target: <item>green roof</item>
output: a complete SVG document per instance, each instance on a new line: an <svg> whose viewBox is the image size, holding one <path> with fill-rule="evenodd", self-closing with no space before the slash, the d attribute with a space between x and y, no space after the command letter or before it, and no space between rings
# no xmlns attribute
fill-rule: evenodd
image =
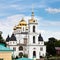
<svg viewBox="0 0 60 60"><path fill-rule="evenodd" d="M26 58L22 57L24 58L15 59L18 60L31 60L33 59Z"/></svg>
<svg viewBox="0 0 60 60"><path fill-rule="evenodd" d="M0 45L0 51L14 51L9 48L5 47L2 45Z"/></svg>

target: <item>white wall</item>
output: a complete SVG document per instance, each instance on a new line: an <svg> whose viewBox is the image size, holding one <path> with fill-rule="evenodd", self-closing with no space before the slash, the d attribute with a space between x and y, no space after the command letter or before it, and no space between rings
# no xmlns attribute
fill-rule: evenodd
<svg viewBox="0 0 60 60"><path fill-rule="evenodd" d="M29 50L28 57L32 59L33 57L33 51L36 51L36 58L39 59L39 55L40 47L38 46L29 46Z"/></svg>

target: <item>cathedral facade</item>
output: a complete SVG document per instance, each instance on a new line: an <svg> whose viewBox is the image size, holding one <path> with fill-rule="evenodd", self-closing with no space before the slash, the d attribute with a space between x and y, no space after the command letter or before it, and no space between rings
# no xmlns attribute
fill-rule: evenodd
<svg viewBox="0 0 60 60"><path fill-rule="evenodd" d="M39 35L38 29L37 31L38 23L37 21L34 17L34 12L32 12L32 14L31 19L28 20L28 24L24 19L23 17L18 24L14 27L13 32L10 38L9 35L6 39L7 47L9 47L9 48L14 50L13 55L14 57L18 56L19 57L24 55L24 54L28 56L28 58L32 58L31 59L35 57L36 59L40 59L41 56L44 57L46 56L46 46L44 45L44 41L41 35L40 33Z"/></svg>

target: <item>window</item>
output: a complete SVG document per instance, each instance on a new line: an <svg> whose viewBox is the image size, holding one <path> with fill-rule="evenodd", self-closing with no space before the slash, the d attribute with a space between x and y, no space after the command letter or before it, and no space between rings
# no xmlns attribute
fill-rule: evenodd
<svg viewBox="0 0 60 60"><path fill-rule="evenodd" d="M13 50L16 51L16 47L13 47Z"/></svg>
<svg viewBox="0 0 60 60"><path fill-rule="evenodd" d="M33 32L35 32L35 26L33 26Z"/></svg>
<svg viewBox="0 0 60 60"><path fill-rule="evenodd" d="M43 47L40 47L40 51L43 51Z"/></svg>
<svg viewBox="0 0 60 60"><path fill-rule="evenodd" d="M36 51L33 51L33 58L36 57Z"/></svg>
<svg viewBox="0 0 60 60"><path fill-rule="evenodd" d="M33 43L35 43L35 36L33 36Z"/></svg>
<svg viewBox="0 0 60 60"><path fill-rule="evenodd" d="M24 32L24 28L23 26L23 30Z"/></svg>
<svg viewBox="0 0 60 60"><path fill-rule="evenodd" d="M19 50L23 50L23 47L21 46L20 45Z"/></svg>

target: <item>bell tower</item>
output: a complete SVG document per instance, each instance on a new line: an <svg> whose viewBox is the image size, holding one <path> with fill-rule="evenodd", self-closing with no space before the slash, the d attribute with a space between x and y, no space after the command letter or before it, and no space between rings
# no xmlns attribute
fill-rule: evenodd
<svg viewBox="0 0 60 60"><path fill-rule="evenodd" d="M36 18L35 20L33 9L32 12L31 19L29 21L29 31L30 33L34 33L37 32L37 26L38 24Z"/></svg>
<svg viewBox="0 0 60 60"><path fill-rule="evenodd" d="M39 35L37 31L38 22L37 21L34 16L34 11L32 10L31 20L30 18L29 21L28 25L29 29L29 33L28 37L29 35L28 39L29 37L28 44L29 48L28 46L29 50L29 55L27 55L31 58L36 57L34 58L39 58L38 54L39 56L39 50L37 53L37 48L36 47L38 44L38 35Z"/></svg>

